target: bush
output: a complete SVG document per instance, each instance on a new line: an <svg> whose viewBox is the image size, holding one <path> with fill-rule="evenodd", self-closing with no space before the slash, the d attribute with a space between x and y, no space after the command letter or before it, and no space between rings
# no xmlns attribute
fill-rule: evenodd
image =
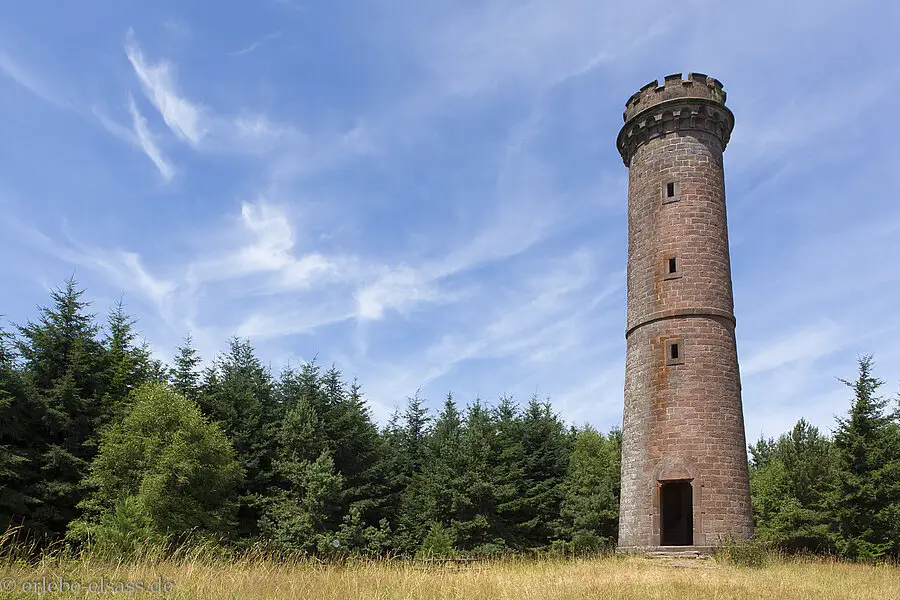
<svg viewBox="0 0 900 600"><path fill-rule="evenodd" d="M454 545L454 537L451 531L445 528L439 523L432 523L429 530L416 554L416 558L429 558L433 557L450 558L454 558L458 556L457 552Z"/></svg>
<svg viewBox="0 0 900 600"><path fill-rule="evenodd" d="M85 517L70 524L68 537L73 540L107 544L129 548L144 534L160 536L207 535L226 535L232 530L236 506L236 493L242 474L229 441L219 429L204 418L196 404L163 385L148 384L133 392L130 413L104 433L98 454L91 465L86 485L91 491L79 506L85 510Z"/></svg>
<svg viewBox="0 0 900 600"><path fill-rule="evenodd" d="M85 540L85 550L109 558L131 558L160 547L166 540L153 529L150 517L141 505L139 499L132 495L118 502L113 510L102 515L98 521L92 523L74 522L72 536Z"/></svg>

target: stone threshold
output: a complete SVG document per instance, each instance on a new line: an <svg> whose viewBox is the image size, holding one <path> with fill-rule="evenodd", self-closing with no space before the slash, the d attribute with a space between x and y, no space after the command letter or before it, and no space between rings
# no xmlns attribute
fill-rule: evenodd
<svg viewBox="0 0 900 600"><path fill-rule="evenodd" d="M653 558L706 558L715 554L717 548L712 546L632 546L630 547L618 547L615 552L623 554L631 554L644 555Z"/></svg>

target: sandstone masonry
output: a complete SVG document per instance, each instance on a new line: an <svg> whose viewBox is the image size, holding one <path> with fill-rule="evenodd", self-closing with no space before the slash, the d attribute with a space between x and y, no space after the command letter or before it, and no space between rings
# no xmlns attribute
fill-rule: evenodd
<svg viewBox="0 0 900 600"><path fill-rule="evenodd" d="M735 122L720 81L694 72L684 81L680 73L666 77L663 86L654 81L628 99L617 146L629 171L628 208L627 341L619 546L623 551L665 546L719 546L726 538L747 539L753 532L741 391L735 336L722 155Z"/></svg>

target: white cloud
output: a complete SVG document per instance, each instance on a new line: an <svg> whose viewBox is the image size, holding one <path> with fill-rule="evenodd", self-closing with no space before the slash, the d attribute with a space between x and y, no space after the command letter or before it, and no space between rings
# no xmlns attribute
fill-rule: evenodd
<svg viewBox="0 0 900 600"><path fill-rule="evenodd" d="M507 86L547 87L556 83L566 76L615 59L622 52L630 52L636 40L644 41L648 32L656 32L658 28L647 24L639 17L654 14L654 9L666 5L660 1L646 2L639 12L633 5L601 3L591 0L531 0L526 2L498 1L478 4L468 12L459 11L453 17L440 21L439 29L422 31L422 39L418 40L435 76L442 81L450 93L466 95ZM623 23L633 23L643 31L635 37L635 27L623 27ZM680 17L671 14L669 22Z"/></svg>
<svg viewBox="0 0 900 600"><path fill-rule="evenodd" d="M741 360L741 372L745 377L749 377L790 366L800 361L808 362L827 355L837 350L835 342L841 333L841 328L835 323L829 320L825 320L813 326L793 332L776 341L769 339L763 344L754 344L758 347L750 357Z"/></svg>
<svg viewBox="0 0 900 600"><path fill-rule="evenodd" d="M522 377L520 369L543 374L566 372L573 387L586 386L585 380L596 377L595 365L572 365L576 356L595 355L597 345L606 346L607 340L590 337L598 323L597 308L606 305L623 284L622 273L617 273L603 285L604 276L599 274L589 252L577 251L566 257L536 261L532 268L502 293L499 288L486 286L458 307L458 319L447 319L428 346L413 348L401 354L391 354L389 361L360 355L354 368L365 384L366 394L383 411L398 395L411 394L417 389L431 387L440 378L471 361L502 360ZM543 352L553 353L553 360L547 360ZM601 290L591 295L592 288ZM471 387L474 383L469 382L462 385ZM571 392L566 399L574 400Z"/></svg>
<svg viewBox="0 0 900 600"><path fill-rule="evenodd" d="M259 198L256 202L244 202L241 207L240 230L236 233L239 240L235 246L222 248L191 262L188 267L188 277L197 284L245 278L259 274L268 274L273 276L266 289L271 293L305 289L316 283L346 277L353 260L342 257L329 257L314 251L299 254L295 253L295 232L283 208Z"/></svg>
<svg viewBox="0 0 900 600"><path fill-rule="evenodd" d="M300 309L296 308L266 311L252 315L243 321L236 329L236 335L256 340L281 337L292 335L312 333L320 327L349 320L353 317L353 312L341 312L339 307L332 304L309 302Z"/></svg>
<svg viewBox="0 0 900 600"><path fill-rule="evenodd" d="M247 140L267 140L276 141L290 134L295 133L294 129L281 124L273 123L266 115L258 114L253 115L241 115L233 118L232 122L238 137Z"/></svg>
<svg viewBox="0 0 900 600"><path fill-rule="evenodd" d="M0 52L0 71L21 86L42 100L63 109L72 110L73 106L66 100L62 98L61 94L48 83L34 73L24 67L7 54Z"/></svg>
<svg viewBox="0 0 900 600"><path fill-rule="evenodd" d="M83 266L103 273L111 281L127 291L135 291L159 308L163 307L176 289L175 282L153 276L144 266L141 257L133 252L114 249L102 249L86 245L77 241L68 233L64 233L67 243L60 243L28 225L19 224L18 228L21 233L44 251L64 261Z"/></svg>
<svg viewBox="0 0 900 600"><path fill-rule="evenodd" d="M279 38L281 35L281 31L276 31L266 35L247 46L239 50L228 53L233 56L241 56L253 52L266 42Z"/></svg>
<svg viewBox="0 0 900 600"><path fill-rule="evenodd" d="M163 177L167 181L171 181L174 175L174 169L165 157L155 142L145 119L138 110L133 97L129 96L129 111L131 115L134 137L134 141L152 161L156 166Z"/></svg>
<svg viewBox="0 0 900 600"><path fill-rule="evenodd" d="M179 94L174 76L174 67L164 60L152 65L146 61L134 38L133 32L129 30L125 46L127 56L140 82L145 95L157 109L165 122L175 135L196 147L206 133L202 120L202 107L194 104Z"/></svg>
<svg viewBox="0 0 900 600"><path fill-rule="evenodd" d="M424 302L438 300L442 295L436 287L436 280L440 276L429 274L427 268L417 270L405 265L389 269L374 282L366 284L355 293L357 306L356 315L359 320L377 320L383 318L386 310L394 309L402 312Z"/></svg>

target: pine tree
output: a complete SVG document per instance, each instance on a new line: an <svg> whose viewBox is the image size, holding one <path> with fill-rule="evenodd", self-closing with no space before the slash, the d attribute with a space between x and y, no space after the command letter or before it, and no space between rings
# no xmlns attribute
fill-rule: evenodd
<svg viewBox="0 0 900 600"><path fill-rule="evenodd" d="M618 429L611 431L607 437L588 426L576 432L563 489L564 496L561 507L562 525L559 532L571 545L574 551L590 551L614 544L617 534L619 505L620 477L621 435Z"/></svg>
<svg viewBox="0 0 900 600"><path fill-rule="evenodd" d="M834 444L837 457L837 482L829 498L829 506L834 517L833 538L840 555L854 559L875 559L898 551L899 540L890 533L897 531L898 503L900 498L895 477L900 456L895 438L896 423L886 410L889 401L875 394L884 383L872 374L873 361L870 355L858 360L858 378L854 381L839 380L854 390L854 400L846 418L839 420L834 436Z"/></svg>
<svg viewBox="0 0 900 600"><path fill-rule="evenodd" d="M200 393L200 375L198 369L202 360L194 346L192 338L189 333L184 339L183 344L177 348L177 353L174 359L174 367L169 370L169 380L174 388L186 397L193 401L198 401Z"/></svg>
<svg viewBox="0 0 900 600"><path fill-rule="evenodd" d="M527 547L527 542L519 525L524 519L526 486L525 467L525 450L522 433L522 418L518 407L510 396L502 396L495 412L496 431L495 448L495 475L494 492L497 504L497 520L494 527L497 536L510 548L519 549Z"/></svg>
<svg viewBox="0 0 900 600"><path fill-rule="evenodd" d="M463 464L460 487L464 495L465 502L460 505L455 526L457 541L460 548L471 549L484 554L496 553L503 550L504 542L498 531L497 522L498 518L497 499L497 445L496 424L490 412L476 399L467 409L461 444Z"/></svg>
<svg viewBox="0 0 900 600"><path fill-rule="evenodd" d="M35 528L30 518L37 479L35 460L36 454L33 442L40 420L40 412L35 411L36 406L29 402L29 395L16 364L10 334L0 328L0 533L12 526L24 526L31 532Z"/></svg>
<svg viewBox="0 0 900 600"><path fill-rule="evenodd" d="M205 371L199 403L205 414L220 424L233 445L242 469L246 474L238 518L239 533L243 538L257 534L260 511L257 505L272 483L273 471L272 461L276 452L275 434L282 412L275 398L273 383L269 374L259 361L250 342L235 337L230 340L228 352L221 356Z"/></svg>
<svg viewBox="0 0 900 600"><path fill-rule="evenodd" d="M783 435L776 441L762 439L750 447L751 459L750 467L751 489L757 538L775 543L784 550L817 552L828 551L833 548L829 535L829 516L825 506L827 492L835 485L835 462L831 441L802 418L789 433Z"/></svg>
<svg viewBox="0 0 900 600"><path fill-rule="evenodd" d="M517 525L528 547L544 547L549 545L559 518L562 499L562 484L566 474L569 451L563 424L553 412L549 402L542 402L533 396L523 415L521 426L521 437L523 449L523 472L525 485L522 500L520 520Z"/></svg>
<svg viewBox="0 0 900 600"><path fill-rule="evenodd" d="M16 345L22 360L27 385L34 390L43 410L39 459L41 483L36 491L37 504L33 517L42 524L50 535L60 535L79 512L76 507L82 496L79 486L95 453L98 427L102 417L104 350L96 338L99 330L92 315L85 312L89 304L82 300L83 290L79 290L73 276L66 282L64 288L51 291L52 307L40 307L38 320L19 327L20 338Z"/></svg>
<svg viewBox="0 0 900 600"><path fill-rule="evenodd" d="M101 428L124 415L129 394L150 378L150 353L146 345L136 346L135 341L137 336L133 329L135 321L126 314L121 298L110 312L107 321L107 333L103 341L105 351L105 372L104 392L99 423Z"/></svg>
<svg viewBox="0 0 900 600"><path fill-rule="evenodd" d="M455 538L454 528L463 514L467 501L465 490L463 489L465 464L462 453L462 425L461 418L452 394L448 394L442 411L436 421L425 446L425 460L421 472L414 475L411 488L417 496L415 500L416 511L407 511L407 527L423 536L434 523L447 528Z"/></svg>

